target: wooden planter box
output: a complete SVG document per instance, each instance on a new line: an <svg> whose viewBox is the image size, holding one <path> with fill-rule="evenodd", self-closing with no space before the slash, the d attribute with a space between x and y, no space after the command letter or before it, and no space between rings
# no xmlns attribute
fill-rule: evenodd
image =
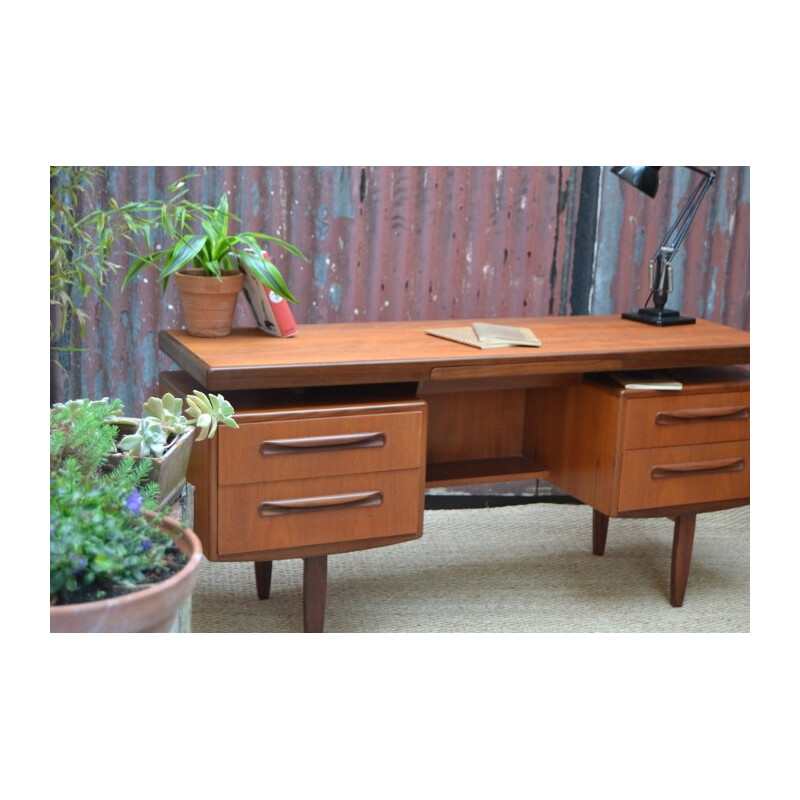
<svg viewBox="0 0 800 800"><path fill-rule="evenodd" d="M148 480L157 483L159 487L158 496L158 508L162 509L175 500L184 484L196 429L192 427L177 440L168 450L164 456L159 458L147 457L153 464ZM119 428L121 437L135 432L139 425L140 420L136 418L120 418L114 420L113 424ZM142 461L142 458L121 453L116 453L111 456L108 463L110 468L115 468L122 458L135 458Z"/></svg>

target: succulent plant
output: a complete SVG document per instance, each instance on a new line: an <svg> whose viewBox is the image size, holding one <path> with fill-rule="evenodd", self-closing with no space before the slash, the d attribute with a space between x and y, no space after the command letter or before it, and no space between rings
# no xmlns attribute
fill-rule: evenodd
<svg viewBox="0 0 800 800"><path fill-rule="evenodd" d="M159 420L164 430L169 434L181 435L189 429L189 424L185 416L183 416L182 399L174 397L171 393L166 393L162 398L152 397L142 406L143 415Z"/></svg>
<svg viewBox="0 0 800 800"><path fill-rule="evenodd" d="M187 412L193 419L189 420L189 424L194 424L199 431L197 440L201 441L207 438L211 438L215 435L219 422L235 429L239 427L232 417L234 411L233 406L220 395L207 395L196 389L192 395L187 395Z"/></svg>
<svg viewBox="0 0 800 800"><path fill-rule="evenodd" d="M132 434L124 436L118 443L118 449L128 453L132 456L145 457L153 456L159 458L164 454L168 440L168 434L158 419L154 417L143 417L136 431Z"/></svg>
<svg viewBox="0 0 800 800"><path fill-rule="evenodd" d="M235 408L221 395L207 395L196 389L193 394L187 396L187 414L193 419L188 419L183 414L183 401L169 393L160 398L152 396L143 406L143 416L136 431L122 438L118 444L118 449L133 456L145 457L150 456L161 457L178 438L193 426L199 430L198 441L214 437L219 423L238 429L238 424L231 418Z"/></svg>

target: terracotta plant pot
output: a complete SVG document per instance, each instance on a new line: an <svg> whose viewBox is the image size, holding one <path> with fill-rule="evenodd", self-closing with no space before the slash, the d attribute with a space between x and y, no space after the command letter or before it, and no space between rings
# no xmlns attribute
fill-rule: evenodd
<svg viewBox="0 0 800 800"><path fill-rule="evenodd" d="M190 559L181 570L165 580L138 591L123 596L90 602L55 606L50 606L50 633L154 633L169 632L180 608L190 596L197 579L202 553L202 547L199 539L192 529L183 527L174 519L168 517L163 519L163 524L172 534L176 544Z"/></svg>
<svg viewBox="0 0 800 800"><path fill-rule="evenodd" d="M241 272L226 274L221 278L208 275L201 270L182 270L173 276L180 294L187 330L192 335L202 337L222 337L230 335L238 296L243 286L244 276Z"/></svg>

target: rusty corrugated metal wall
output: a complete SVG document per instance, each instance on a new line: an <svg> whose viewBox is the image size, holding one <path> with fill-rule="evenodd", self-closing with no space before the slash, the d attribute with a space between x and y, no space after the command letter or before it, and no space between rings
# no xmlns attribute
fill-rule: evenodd
<svg viewBox="0 0 800 800"><path fill-rule="evenodd" d="M297 245L309 258L308 264L274 247L271 252L300 303L292 308L298 323L618 313L640 307L647 297L647 263L693 184L690 170L662 167L659 195L653 200L622 183L604 167L107 167L106 196L122 201L162 197L167 184L193 172L191 199L215 205L224 191L228 194L231 211L242 220L240 228L277 235ZM81 353L61 356L61 365L51 370L52 398L117 396L132 414L157 387L158 371L173 366L157 351L157 330L184 324L174 286L164 296L151 275L141 277L125 294L120 292L118 275L105 292L112 311L99 302L89 305L90 322ZM676 286L669 305L690 314L749 330L749 167L721 167L676 261ZM238 325L254 324L242 298L236 313Z"/></svg>

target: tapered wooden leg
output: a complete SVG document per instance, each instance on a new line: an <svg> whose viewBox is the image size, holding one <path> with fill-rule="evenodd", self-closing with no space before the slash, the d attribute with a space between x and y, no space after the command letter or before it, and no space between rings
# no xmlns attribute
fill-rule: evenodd
<svg viewBox="0 0 800 800"><path fill-rule="evenodd" d="M609 517L593 508L592 529L592 542L593 554L601 556L604 554L609 523Z"/></svg>
<svg viewBox="0 0 800 800"><path fill-rule="evenodd" d="M323 633L327 587L327 556L304 558L303 577L304 582L303 591L303 605L304 631L308 633Z"/></svg>
<svg viewBox="0 0 800 800"><path fill-rule="evenodd" d="M265 600L270 597L273 563L272 561L255 561L255 571L257 594L259 599Z"/></svg>
<svg viewBox="0 0 800 800"><path fill-rule="evenodd" d="M696 514L679 515L675 520L671 567L670 604L675 607L682 606L687 585L694 539L696 520Z"/></svg>

